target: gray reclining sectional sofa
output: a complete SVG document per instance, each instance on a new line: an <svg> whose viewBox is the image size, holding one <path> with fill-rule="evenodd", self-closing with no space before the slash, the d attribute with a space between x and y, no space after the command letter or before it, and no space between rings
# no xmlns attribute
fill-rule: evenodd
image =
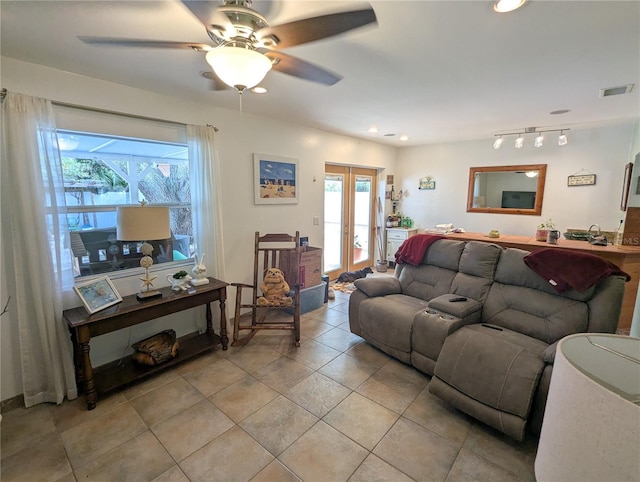
<svg viewBox="0 0 640 482"><path fill-rule="evenodd" d="M551 376L556 344L562 337L579 332L615 332L621 307L625 278L621 276L609 276L582 293L572 290L559 294L556 288L529 268L524 261L529 252L482 242L441 239L430 245L420 265L397 264L393 277L374 277L357 280L349 304L349 321L351 331L386 353L432 376L428 390L458 409L518 440L523 440L527 428L539 434ZM461 297L467 300L452 302L448 300Z"/></svg>

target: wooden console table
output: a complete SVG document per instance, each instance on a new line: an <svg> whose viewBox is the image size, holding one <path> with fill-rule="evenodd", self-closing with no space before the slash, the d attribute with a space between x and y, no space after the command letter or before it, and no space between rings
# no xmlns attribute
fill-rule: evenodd
<svg viewBox="0 0 640 482"><path fill-rule="evenodd" d="M143 378L213 348L221 342L223 351L227 349L228 343L225 309L227 283L209 277L209 284L191 288L187 291L172 291L170 287L159 288L163 297L139 302L135 295L125 296L120 303L90 315L83 306L63 311L63 315L68 324L74 349L74 361L77 385L84 393L88 410L95 408L99 393L106 393L133 381ZM204 334L187 336L179 339L180 346L176 357L159 365L153 366L144 366L134 362L131 356L97 367L93 370L90 357L90 338L132 326L167 315L196 307L201 305L206 305L206 330ZM220 321L221 327L219 336L213 331L211 305L212 301L219 301L221 317Z"/></svg>
<svg viewBox="0 0 640 482"><path fill-rule="evenodd" d="M487 234L477 233L453 233L445 235L449 238L470 241L482 241L497 244L503 247L510 247L530 251L546 248L562 248L599 256L615 264L631 276L631 280L625 284L623 301L618 324L618 333L628 335L630 331L640 279L640 246L612 245L602 246L592 245L585 241L566 240L562 238L557 245L536 241L534 237L507 235L500 234L500 238L489 238Z"/></svg>

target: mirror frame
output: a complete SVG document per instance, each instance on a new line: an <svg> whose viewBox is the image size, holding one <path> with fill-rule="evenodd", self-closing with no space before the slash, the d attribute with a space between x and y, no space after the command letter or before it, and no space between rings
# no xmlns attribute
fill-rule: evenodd
<svg viewBox="0 0 640 482"><path fill-rule="evenodd" d="M536 164L534 165L517 165L497 166L471 167L469 173L468 197L467 202L467 212L476 213L516 214L523 215L533 215L540 216L542 210L547 164ZM476 173L495 172L529 171L538 170L538 181L536 191L536 199L534 209L504 208L482 207L473 207L473 197Z"/></svg>

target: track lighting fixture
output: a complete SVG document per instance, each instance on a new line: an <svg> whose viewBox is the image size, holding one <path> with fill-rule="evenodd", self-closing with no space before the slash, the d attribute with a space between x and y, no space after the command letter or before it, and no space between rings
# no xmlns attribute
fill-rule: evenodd
<svg viewBox="0 0 640 482"><path fill-rule="evenodd" d="M494 141L493 146L494 149L500 149L503 143L503 137L512 135L517 136L514 144L514 148L521 149L524 145L525 140L523 136L530 134L535 134L536 136L533 144L536 148L543 147L544 141L544 137L543 133L552 132L560 132L558 139L558 145L562 146L566 145L568 141L565 132L570 130L569 128L557 129L539 129L535 127L528 127L520 131L494 134L498 138Z"/></svg>

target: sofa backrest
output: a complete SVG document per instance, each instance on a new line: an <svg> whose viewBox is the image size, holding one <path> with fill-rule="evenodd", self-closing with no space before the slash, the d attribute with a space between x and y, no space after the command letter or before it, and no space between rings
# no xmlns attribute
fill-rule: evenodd
<svg viewBox="0 0 640 482"><path fill-rule="evenodd" d="M464 241L447 240L443 239L435 242L429 247L420 266L414 266L407 264L397 264L395 274L399 280L404 294L428 301L443 294L451 293L451 285L458 271L461 256L466 245Z"/></svg>
<svg viewBox="0 0 640 482"><path fill-rule="evenodd" d="M473 241L468 241L461 255L457 274L456 274L452 283L450 292L483 302L489 293L489 289L493 281L497 265L503 249L497 245L488 243Z"/></svg>
<svg viewBox="0 0 640 482"><path fill-rule="evenodd" d="M528 267L522 259L530 252L512 248L503 249L498 263L494 279L483 307L482 322L499 326L528 335L550 344L569 334L590 331L597 328L599 331L614 332L619 315L624 282L620 277L617 281L608 279L582 293L572 290L559 294L554 287ZM600 319L595 321L596 314Z"/></svg>

